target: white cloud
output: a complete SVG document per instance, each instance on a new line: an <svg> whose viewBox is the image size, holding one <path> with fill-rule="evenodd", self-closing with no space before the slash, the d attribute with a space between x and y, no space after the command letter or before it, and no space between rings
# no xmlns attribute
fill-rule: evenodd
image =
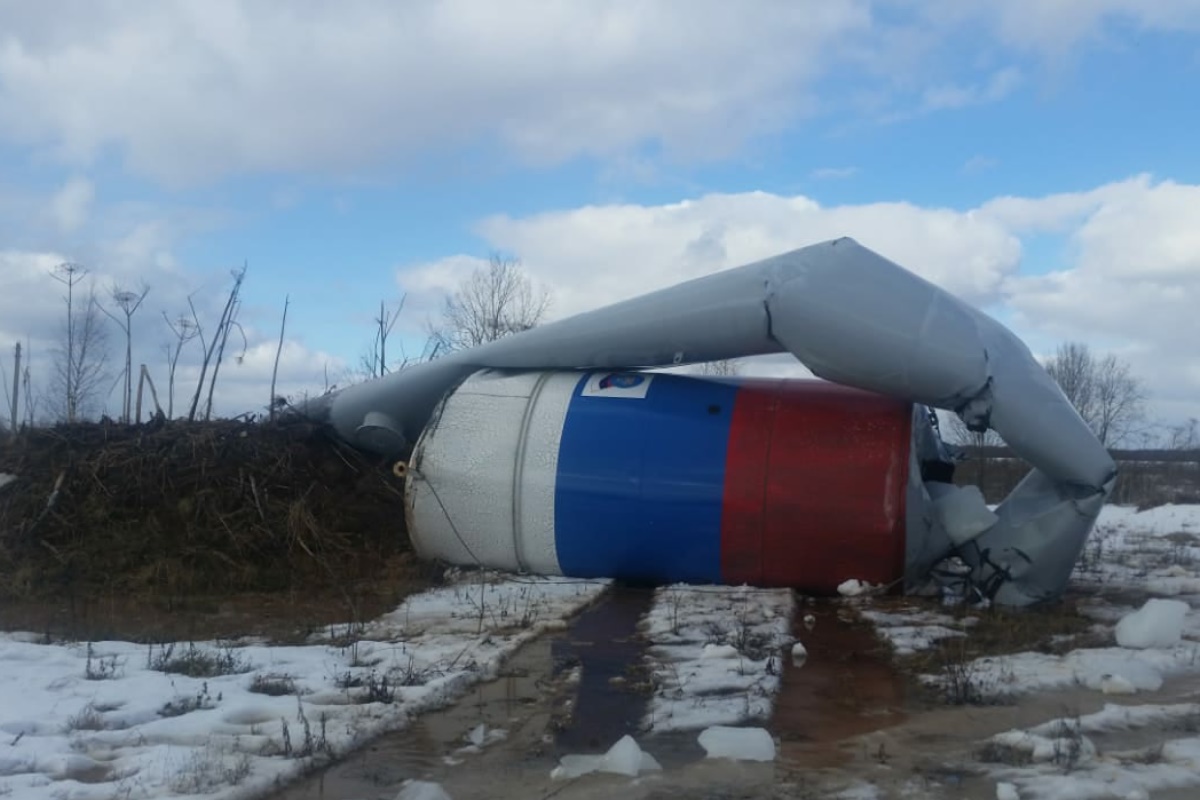
<svg viewBox="0 0 1200 800"><path fill-rule="evenodd" d="M989 0L974 0L974 5L995 19L1001 39L1015 45L1036 49L1044 53L1058 54L1085 39L1097 39L1111 33L1115 22L1146 30L1170 31L1179 30L1200 30L1200 5L1194 0L1048 0L1006 0L1000 3Z"/></svg>
<svg viewBox="0 0 1200 800"><path fill-rule="evenodd" d="M616 155L650 139L686 156L725 154L749 136L779 129L807 107L807 86L833 62L839 42L870 30L870 13L862 0L750 0L741 4L704 0L681 4L664 0L547 4L534 0L397 3L367 0L305 5L303 14L290 6L235 0L166 0L135 8L117 2L78 2L71 5L0 4L0 127L8 138L44 147L68 162L86 164L115 146L139 172L170 180L195 180L243 170L350 170L494 136L528 161L551 162L581 154Z"/></svg>
<svg viewBox="0 0 1200 800"><path fill-rule="evenodd" d="M905 203L823 207L806 197L785 197L762 193L714 195L662 206L607 205L515 218L500 216L481 221L479 231L490 246L519 255L531 274L554 289L553 317L562 317L821 240L849 235L967 300L1013 315L1018 334L1040 344L1079 338L1128 357L1147 380L1166 413L1200 415L1200 318L1193 309L1200 303L1200 187L1158 181L1142 176L1086 191L1027 198L1005 197L965 210L921 207ZM423 296L426 308L479 260L458 256L400 271L399 283ZM1046 276L1021 274L1021 235L1049 232L1066 235L1071 259Z"/></svg>
<svg viewBox="0 0 1200 800"><path fill-rule="evenodd" d="M501 216L482 221L478 230L493 246L519 255L536 276L557 288L554 313L563 315L761 258L821 240L849 235L913 268L924 276L974 301L990 302L1005 277L1016 269L1020 258L1020 242L988 217L898 203L824 207L804 196L784 197L761 192L730 195L715 194L666 206L596 206L517 219Z"/></svg>
<svg viewBox="0 0 1200 800"><path fill-rule="evenodd" d="M547 4L538 0L452 0L412 3L365 0L301 5L233 0L170 0L134 5L106 0L62 0L52 4L0 2L0 136L71 165L86 166L114 153L139 173L168 181L201 181L244 172L368 173L467 145L498 148L530 163L552 163L586 154L637 165L637 149L649 145L675 157L717 157L730 154L752 137L775 132L846 98L906 93L926 112L1001 100L1023 83L1020 67L1010 65L987 72L954 56L959 82L929 81L924 66L966 42L1004 45L991 63L1008 64L1028 50L1062 52L1123 19L1153 29L1195 28L1200 17L1195 0L891 0L873 3L868 0L621 0Z"/></svg>
<svg viewBox="0 0 1200 800"><path fill-rule="evenodd" d="M262 415L267 411L278 341L261 338L254 341L243 351L240 343L222 364L214 393L214 408L217 415L231 415L247 413ZM330 386L336 385L345 372L347 365L341 357L310 348L297 339L286 338L280 353L275 394L296 402L324 392L327 379ZM177 375L176 414L186 413L200 376L197 348L188 362L180 365Z"/></svg>
<svg viewBox="0 0 1200 800"><path fill-rule="evenodd" d="M995 102L1003 99L1013 92L1021 83L1021 72L1013 67L1007 67L992 74L986 83L979 85L944 84L926 89L922 96L921 111L928 112L949 109L956 109Z"/></svg>
<svg viewBox="0 0 1200 800"><path fill-rule="evenodd" d="M60 232L69 233L76 231L88 220L95 195L95 188L91 181L81 176L74 176L52 198L51 208L55 223Z"/></svg>

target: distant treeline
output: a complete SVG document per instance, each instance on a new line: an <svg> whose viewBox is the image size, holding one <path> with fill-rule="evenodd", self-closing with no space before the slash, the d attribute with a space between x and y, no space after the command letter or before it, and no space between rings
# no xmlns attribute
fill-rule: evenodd
<svg viewBox="0 0 1200 800"><path fill-rule="evenodd" d="M1118 462L1179 463L1200 463L1200 449L1181 450L1177 449L1113 449L1108 452ZM958 446L966 452L969 458L1006 459L1020 459L1008 446L963 446Z"/></svg>
<svg viewBox="0 0 1200 800"><path fill-rule="evenodd" d="M1200 503L1200 450L1110 450L1118 464L1119 476L1110 502L1146 508L1171 503ZM1007 447L983 447L967 446L962 449L968 458L956 468L956 483L978 485L989 502L1000 502L1030 470L1030 465L1018 457Z"/></svg>

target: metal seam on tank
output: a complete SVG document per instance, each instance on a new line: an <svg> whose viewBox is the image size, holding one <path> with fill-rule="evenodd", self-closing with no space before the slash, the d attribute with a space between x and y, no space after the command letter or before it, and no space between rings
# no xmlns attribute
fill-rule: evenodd
<svg viewBox="0 0 1200 800"><path fill-rule="evenodd" d="M514 457L511 497L511 535L513 542L514 559L519 571L524 572L528 571L523 538L521 534L522 504L522 486L528 439L528 433L536 404L552 372L543 370L538 376L527 399L518 434Z"/></svg>
<svg viewBox="0 0 1200 800"><path fill-rule="evenodd" d="M425 479L419 470L424 460L424 451L428 438L433 435L440 423L440 414L429 422L418 437L411 456L406 478L405 504L406 526L408 530L409 539L415 553L420 557L423 549L419 532L419 525L415 524L416 517L417 495L416 481ZM439 405L443 405L449 397L449 391Z"/></svg>

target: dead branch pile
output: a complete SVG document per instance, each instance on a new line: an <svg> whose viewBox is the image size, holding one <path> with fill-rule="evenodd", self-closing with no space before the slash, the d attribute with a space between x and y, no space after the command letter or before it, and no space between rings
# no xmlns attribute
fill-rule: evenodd
<svg viewBox="0 0 1200 800"><path fill-rule="evenodd" d="M0 598L30 598L113 592L175 596L231 592L334 588L377 575L390 558L409 548L403 524L402 485L388 467L334 440L324 428L300 419L261 423L226 421L129 426L105 423L73 425L31 430L0 446L0 472L18 476L17 481L0 490Z"/></svg>

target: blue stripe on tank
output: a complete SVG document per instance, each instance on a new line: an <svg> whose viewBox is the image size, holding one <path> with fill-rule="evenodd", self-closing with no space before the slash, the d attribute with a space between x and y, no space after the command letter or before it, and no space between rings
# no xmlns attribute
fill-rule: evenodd
<svg viewBox="0 0 1200 800"><path fill-rule="evenodd" d="M721 582L721 531L727 445L737 385L663 374L654 374L645 398L585 396L586 377L577 385L565 419L559 452L555 498L555 544L562 574L578 577L611 577L636 581L714 583Z"/></svg>

